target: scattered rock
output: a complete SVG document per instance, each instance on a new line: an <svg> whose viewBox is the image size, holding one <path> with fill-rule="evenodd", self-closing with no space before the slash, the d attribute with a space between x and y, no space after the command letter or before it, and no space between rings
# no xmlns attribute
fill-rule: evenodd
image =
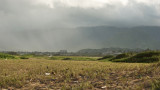
<svg viewBox="0 0 160 90"><path fill-rule="evenodd" d="M51 74L49 73L45 73L46 76L49 76Z"/></svg>
<svg viewBox="0 0 160 90"><path fill-rule="evenodd" d="M107 88L107 86L102 86L104 87L100 87L103 89Z"/></svg>

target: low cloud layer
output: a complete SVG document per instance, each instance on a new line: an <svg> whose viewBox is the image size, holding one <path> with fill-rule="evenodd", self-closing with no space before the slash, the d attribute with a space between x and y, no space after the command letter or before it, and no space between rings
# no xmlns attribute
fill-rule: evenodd
<svg viewBox="0 0 160 90"><path fill-rule="evenodd" d="M160 1L158 0L100 0L0 0L0 50L18 50L41 51L57 51L61 49L67 49L73 51L84 48L100 48L105 45L107 46L109 42L105 42L101 46L96 40L87 39L87 34L84 39L83 33L78 29L81 27L109 26L122 28L123 27L128 28L138 26L160 26ZM112 43L109 44L112 46ZM99 36L94 36L97 37Z"/></svg>

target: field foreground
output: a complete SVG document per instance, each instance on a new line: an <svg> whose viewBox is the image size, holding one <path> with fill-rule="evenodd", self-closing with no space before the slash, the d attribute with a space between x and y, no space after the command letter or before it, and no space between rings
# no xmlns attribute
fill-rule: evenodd
<svg viewBox="0 0 160 90"><path fill-rule="evenodd" d="M98 90L102 89L111 90L127 90L143 90L141 89L149 90L151 89L156 90L160 89L160 63L154 63L150 64L144 63L115 63L109 62L87 61L72 61L66 60L68 61L60 60L51 60L39 59L31 58L33 59L23 60L0 60L0 89L15 89L24 90L22 89L29 90L55 90L59 89L66 90L84 90L91 89Z"/></svg>

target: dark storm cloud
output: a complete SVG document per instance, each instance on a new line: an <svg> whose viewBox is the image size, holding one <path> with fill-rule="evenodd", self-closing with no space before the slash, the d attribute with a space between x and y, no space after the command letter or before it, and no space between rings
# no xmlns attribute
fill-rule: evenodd
<svg viewBox="0 0 160 90"><path fill-rule="evenodd" d="M117 40L113 41L110 38L109 42L105 37L102 44L100 44L98 37L93 39L86 37L90 34L84 36L84 32L79 31L79 27L87 27L104 26L125 27L142 26L140 25L147 26L160 26L160 11L159 13L160 6L159 2L156 3L156 0L152 1L155 3L150 4L146 2L137 2L137 0L131 0L124 4L113 0L114 2L108 2L101 0L104 2L97 3L97 0L92 0L86 1L82 0L83 3L77 1L70 0L70 3L65 2L65 0L34 0L36 1L30 0L0 0L0 50L13 50L46 51L56 51L62 49L67 49L72 51L84 48L99 48L104 47L108 45L112 46ZM127 48L127 42L125 42L126 46ZM120 45L124 46L119 43L116 44ZM89 28L85 28L85 30L87 29ZM126 1L128 0L123 0Z"/></svg>

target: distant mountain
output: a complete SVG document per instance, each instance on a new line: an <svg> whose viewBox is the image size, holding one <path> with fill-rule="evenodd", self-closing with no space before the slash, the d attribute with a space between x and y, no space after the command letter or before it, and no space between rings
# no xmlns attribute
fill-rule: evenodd
<svg viewBox="0 0 160 90"><path fill-rule="evenodd" d="M57 28L53 30L52 29L32 30L12 30L10 31L0 30L0 50L3 51L44 51L42 52L47 51L53 52L52 51L66 50L75 52L76 51L86 48L107 48L111 47L130 48L137 48L148 49L146 48L155 49L160 49L160 27L156 26L148 26L128 27L124 27L104 26L91 26L93 27L88 27L68 28Z"/></svg>
<svg viewBox="0 0 160 90"><path fill-rule="evenodd" d="M85 41L91 41L98 46L103 48L104 47L114 47L131 48L139 48L148 49L146 48L155 49L160 49L160 27L156 26L142 26L126 28L122 27L115 27L101 26L98 26L94 27L81 27L77 29L80 30L82 35L83 35L83 38L85 38Z"/></svg>

